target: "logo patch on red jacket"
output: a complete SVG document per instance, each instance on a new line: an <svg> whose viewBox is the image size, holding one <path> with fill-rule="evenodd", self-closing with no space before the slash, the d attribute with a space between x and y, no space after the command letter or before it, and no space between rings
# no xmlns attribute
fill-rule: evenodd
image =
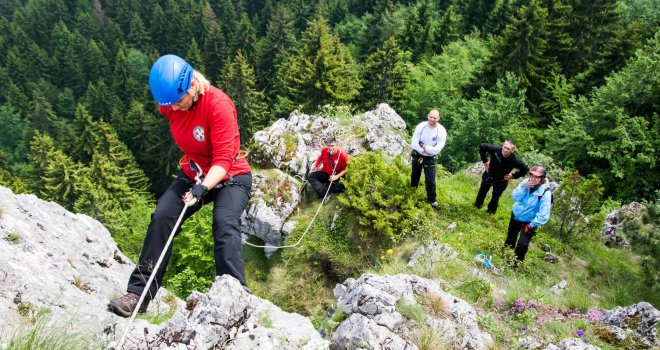
<svg viewBox="0 0 660 350"><path fill-rule="evenodd" d="M196 140L200 142L201 142L205 141L204 128L201 126L196 126L193 130L193 135Z"/></svg>

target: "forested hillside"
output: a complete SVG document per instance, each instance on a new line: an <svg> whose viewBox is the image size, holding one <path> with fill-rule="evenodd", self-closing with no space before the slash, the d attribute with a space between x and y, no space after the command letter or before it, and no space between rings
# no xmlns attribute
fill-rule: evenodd
<svg viewBox="0 0 660 350"><path fill-rule="evenodd" d="M107 216L109 211L126 210L137 195L157 196L168 183L180 155L169 136L166 123L156 110L145 81L154 58L166 53L181 55L233 98L238 108L243 142L247 145L252 133L297 108L310 113L325 105L346 105L355 110L367 110L387 101L411 126L423 118L429 108L439 108L450 138L441 161L452 172L478 159L473 145L483 141L497 142L510 137L518 141L520 150L538 150L563 166L579 170L582 175L597 174L604 183L607 196L624 199L653 197L658 186L659 120L658 5L652 0L386 1L331 0L319 1L223 0L219 1L59 0L9 0L0 4L0 126L4 133L0 145L0 182L19 192L32 192L75 209Z"/></svg>

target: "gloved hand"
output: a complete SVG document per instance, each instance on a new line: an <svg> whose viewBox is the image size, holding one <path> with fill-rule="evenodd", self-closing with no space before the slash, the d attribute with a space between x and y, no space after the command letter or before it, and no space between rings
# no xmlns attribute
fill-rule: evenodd
<svg viewBox="0 0 660 350"><path fill-rule="evenodd" d="M198 201L202 201L203 197L208 193L208 187L202 184L195 184L192 188L191 193Z"/></svg>
<svg viewBox="0 0 660 350"><path fill-rule="evenodd" d="M524 231L524 233L527 234L531 235L535 234L536 228L532 227L530 223L529 223L525 226Z"/></svg>

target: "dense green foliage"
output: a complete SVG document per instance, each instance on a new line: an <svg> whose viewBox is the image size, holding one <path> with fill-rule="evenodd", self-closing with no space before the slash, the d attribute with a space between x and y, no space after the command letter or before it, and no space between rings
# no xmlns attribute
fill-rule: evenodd
<svg viewBox="0 0 660 350"><path fill-rule="evenodd" d="M349 163L347 170L346 195L339 198L342 204L354 211L359 223L365 227L372 228L367 232L371 235L377 235L386 240L394 242L402 240L407 234L411 234L430 211L423 211L418 204L421 198L415 188L410 188L410 174L398 160L394 165L383 160L383 156L377 153L367 153Z"/></svg>
<svg viewBox="0 0 660 350"><path fill-rule="evenodd" d="M521 150L546 148L558 164L579 170L582 175L597 174L603 183L605 195L623 199L648 198L659 185L657 176L658 134L658 49L659 9L646 0L565 1L551 0L501 1L394 1L316 0L311 2L226 0L209 3L197 0L174 1L6 1L0 9L0 124L5 135L0 142L0 182L20 192L41 193L41 173L28 156L29 144L36 130L53 138L57 149L73 163L89 168L95 146L95 128L113 129L116 145L112 145L116 156L128 161L147 175L132 174L130 183L157 196L166 188L177 167L179 151L171 141L166 122L159 116L145 83L151 63L162 53L181 55L236 100L243 144L248 144L252 133L297 108L313 113L325 105L346 105L364 110L386 101L402 114L410 127L416 125L431 108L440 108L450 138L441 161L452 172L476 160L476 152L469 151L477 142L498 142L514 136ZM68 194L66 188L51 189L54 193ZM64 171L50 168L50 177Z"/></svg>

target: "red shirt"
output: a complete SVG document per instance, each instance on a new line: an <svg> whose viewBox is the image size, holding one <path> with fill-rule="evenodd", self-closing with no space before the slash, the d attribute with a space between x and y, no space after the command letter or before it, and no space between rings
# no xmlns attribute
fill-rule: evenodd
<svg viewBox="0 0 660 350"><path fill-rule="evenodd" d="M334 155L329 155L327 146L321 150L321 153L317 159L315 163L313 168L317 168L322 161L323 165L321 171L322 171L330 175L337 174L341 172L346 169L348 159L347 154L340 149L337 150Z"/></svg>
<svg viewBox="0 0 660 350"><path fill-rule="evenodd" d="M228 174L223 180L227 180L229 175L234 176L250 172L250 166L244 158L235 159L240 149L240 138L237 119L237 112L231 99L223 92L212 85L204 94L200 95L193 108L187 111L173 110L171 106L159 106L160 111L170 122L171 131L175 142L185 154L180 163L187 177L194 180L196 173L189 167L189 158L194 161L206 175L211 167L217 165L227 170Z"/></svg>

